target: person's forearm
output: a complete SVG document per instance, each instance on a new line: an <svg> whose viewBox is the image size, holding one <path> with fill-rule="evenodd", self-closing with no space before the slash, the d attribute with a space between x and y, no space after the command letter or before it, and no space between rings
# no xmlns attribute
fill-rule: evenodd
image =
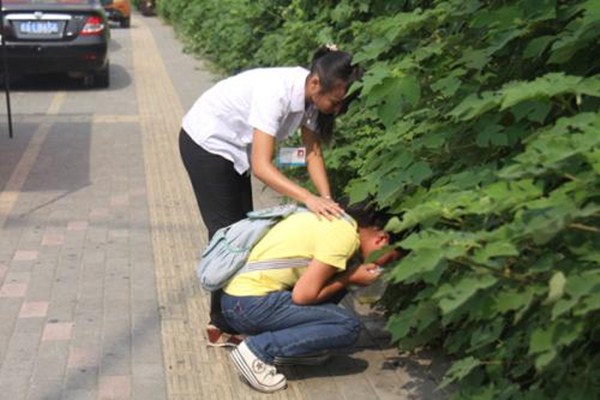
<svg viewBox="0 0 600 400"><path fill-rule="evenodd" d="M325 163L323 156L321 143L317 139L315 133L303 127L302 132L302 140L307 149L307 155L306 160L308 173L320 196L330 198L331 194Z"/></svg>
<svg viewBox="0 0 600 400"><path fill-rule="evenodd" d="M307 158L307 168L309 175L319 194L323 197L331 197L331 193L324 160L322 156L320 155L309 153L309 155Z"/></svg>
<svg viewBox="0 0 600 400"><path fill-rule="evenodd" d="M288 178L270 163L258 163L253 166L253 172L256 177L272 189L281 194L300 202L305 203L308 197L313 195L306 189L297 184Z"/></svg>
<svg viewBox="0 0 600 400"><path fill-rule="evenodd" d="M338 292L343 289L351 283L349 277L349 272L345 272L337 275L332 278L326 285L322 287L318 294L312 299L298 304L317 304L326 301Z"/></svg>

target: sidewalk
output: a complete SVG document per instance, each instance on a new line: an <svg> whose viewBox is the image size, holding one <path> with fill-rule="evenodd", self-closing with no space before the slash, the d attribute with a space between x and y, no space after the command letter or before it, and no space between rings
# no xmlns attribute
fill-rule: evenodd
<svg viewBox="0 0 600 400"><path fill-rule="evenodd" d="M365 328L356 348L338 353L326 366L287 368L288 389L268 396L253 391L239 379L224 349L207 348L202 331L207 321L208 297L196 283L194 271L196 256L205 243L205 233L187 177L178 157L177 135L181 117L201 91L212 85L213 77L199 61L182 53L171 29L157 19L134 16L131 30L118 32L122 41L115 51L121 66L116 72L131 75L132 84L113 92L99 93L91 105L84 102L85 92L62 92L41 94L27 115L15 116L18 127L16 138L10 141L0 129L0 342L0 397L10 399L262 399L445 399L443 392L434 391L444 365L433 357L400 357L382 330L382 317L350 297L343 304L362 314ZM276 203L276 196L255 183L255 208Z"/></svg>

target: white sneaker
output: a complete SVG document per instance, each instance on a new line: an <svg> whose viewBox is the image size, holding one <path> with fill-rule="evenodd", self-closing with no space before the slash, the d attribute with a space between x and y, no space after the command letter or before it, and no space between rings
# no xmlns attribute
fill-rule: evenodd
<svg viewBox="0 0 600 400"><path fill-rule="evenodd" d="M230 352L230 357L241 374L251 386L257 390L268 393L283 389L286 385L286 377L282 374L278 374L275 367L265 363L255 356L244 341Z"/></svg>

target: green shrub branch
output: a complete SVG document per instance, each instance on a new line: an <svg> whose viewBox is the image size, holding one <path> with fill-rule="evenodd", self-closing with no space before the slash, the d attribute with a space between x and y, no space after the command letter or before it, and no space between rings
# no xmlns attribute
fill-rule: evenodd
<svg viewBox="0 0 600 400"><path fill-rule="evenodd" d="M456 398L483 399L587 399L600 397L600 74L600 3L595 0L408 0L402 1L362 0L317 1L305 0L164 0L159 3L160 12L185 38L187 45L229 73L256 66L307 64L313 49L329 41L352 53L366 69L360 98L338 122L335 142L326 153L332 182L338 195L346 194L356 201L370 197L396 214L387 227L405 236L397 245L408 253L385 274L390 285L382 302L389 312L388 330L402 351L425 346L439 347L455 360L441 386L457 383Z"/></svg>

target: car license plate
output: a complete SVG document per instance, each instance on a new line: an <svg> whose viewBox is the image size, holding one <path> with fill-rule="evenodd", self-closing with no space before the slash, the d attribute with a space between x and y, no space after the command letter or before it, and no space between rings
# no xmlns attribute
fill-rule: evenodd
<svg viewBox="0 0 600 400"><path fill-rule="evenodd" d="M54 35L59 34L59 23L55 21L22 21L19 25L19 29L20 33L28 35Z"/></svg>

